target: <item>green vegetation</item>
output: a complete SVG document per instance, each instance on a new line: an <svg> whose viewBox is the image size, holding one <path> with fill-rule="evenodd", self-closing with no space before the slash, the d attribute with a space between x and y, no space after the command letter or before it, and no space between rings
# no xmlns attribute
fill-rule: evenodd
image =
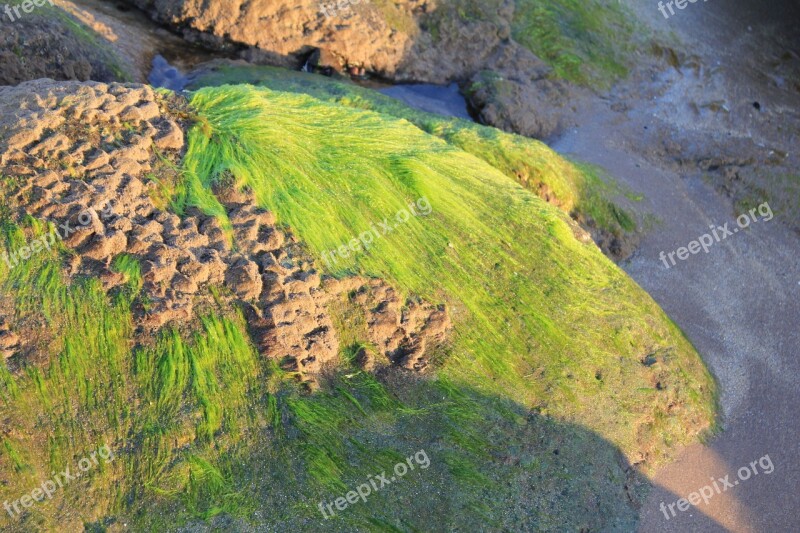
<svg viewBox="0 0 800 533"><path fill-rule="evenodd" d="M125 276L125 281L131 291L134 294L138 293L142 286L142 278L140 265L138 261L135 257L125 254L121 254L114 259L112 266L114 271L121 273Z"/></svg>
<svg viewBox="0 0 800 533"><path fill-rule="evenodd" d="M589 324L603 324L604 314L570 302L591 302L593 306L631 317L652 312L652 302L592 246L579 244L566 217L481 160L419 131L404 120L333 106L305 95L231 86L197 91L192 102L212 125L210 137L199 128L192 131L186 160L187 182L182 202L216 214L224 211L210 192L210 185L226 173L235 176L236 185L252 188L260 204L278 214L279 220L291 227L315 255L339 246L416 199L426 197L433 207L431 216L413 218L387 238L376 241L369 251L334 264L333 275L356 273L384 278L408 293L446 303L463 314L463 330L458 333L448 367L462 379L488 387L487 392L513 396L526 405L542 401L543 390L549 390L547 403L570 405L586 392L578 375L585 374L595 380L593 368L612 353L627 352L644 341L663 340L675 334L671 327L629 331L611 339ZM591 417L595 428L603 424L616 427L618 408L596 400L582 416ZM538 369L554 379L549 385L522 377ZM593 294L598 286L615 286L614 294ZM564 322L556 317L562 313L582 320Z"/></svg>
<svg viewBox="0 0 800 533"><path fill-rule="evenodd" d="M432 204L431 215L412 218L365 252L338 263L327 274L379 276L407 295L448 305L455 325L451 341L437 356L437 369L424 380L399 373L379 378L356 367L353 361L365 340L362 319L343 301L333 310L342 340L341 366L324 380L320 391L310 394L253 348L240 312L219 302L192 323L164 329L156 339L137 339L131 311L142 282L136 258L117 256L111 266L127 278L126 289L105 295L96 279L64 279L60 266L66 249L40 254L10 271L0 261L0 299L4 315L21 338L36 339L36 353L0 363L0 417L4 422L0 455L0 499L13 501L105 443L117 458L59 491L53 500L35 504L24 518L0 517L0 528L24 531L53 528L101 530L118 522L140 531L170 530L193 521L209 521L221 529L252 526L295 531L386 531L502 529L543 530L632 530L636 515L625 492L626 470L619 458L647 454L656 464L678 444L691 441L713 422L715 386L692 347L652 300L592 245L578 242L568 216L519 185L513 168L525 169L543 183L564 185L564 201L583 202L563 172L583 173L538 144L459 123L422 116L403 118L353 107L296 93L241 86L197 90L191 101L201 119L191 132L180 182L165 189L177 210L191 206L226 217L209 185L232 176L232 186L253 188L259 203L275 212L317 258L423 196ZM430 469L416 471L326 521L317 509L423 448L430 458ZM31 220L17 221L3 208L1 244L11 251L47 228Z"/></svg>
<svg viewBox="0 0 800 533"><path fill-rule="evenodd" d="M6 365L0 362L0 415L9 431L0 450L0 471L5 477L9 466L16 473L3 489L3 499L15 500L65 468L75 469L79 460L106 443L117 458L62 489L52 501L37 505L25 519L8 520L3 529L49 529L64 523L76 528L74 510L79 508L83 518L91 518L98 508L104 515L128 507L123 503L145 495L175 495L196 516L208 515L216 505L227 511L240 500L227 493L226 486L203 482L210 471L219 470L254 412L246 397L256 386L260 361L249 344L241 317L231 312L228 317L212 315L200 318L201 328L186 341L176 330L167 330L152 347L133 347L130 306L141 282L138 264L129 256L118 256L113 267L127 276L130 289L116 295L105 295L97 280L76 280L69 286L58 272L59 255L68 253L63 248L51 253L41 253L8 272L4 264L2 293L16 304L3 312L17 327L21 337L40 338L34 359L50 358L49 366L29 365L12 377ZM23 242L23 228L4 222L4 240L13 247Z"/></svg>
<svg viewBox="0 0 800 533"><path fill-rule="evenodd" d="M636 45L636 34L643 29L634 24L632 14L619 3L594 0L517 0L513 23L513 35L516 40L528 48L552 67L557 76L577 83L607 87L616 80L626 75L629 62L628 57Z"/></svg>
<svg viewBox="0 0 800 533"><path fill-rule="evenodd" d="M422 26L428 30L436 41L445 38L447 32L453 31L453 20L468 23L494 23L499 29L510 23L512 37L552 67L554 76L584 85L607 88L615 81L627 75L631 55L641 41L640 36L645 29L634 22L634 17L621 3L602 0L515 0L512 13L501 0L445 0L424 20Z"/></svg>
<svg viewBox="0 0 800 533"><path fill-rule="evenodd" d="M437 4L436 9L424 18L421 25L430 32L435 44L440 40L451 37L447 32L458 31L459 26L456 21L463 23L491 22L497 25L502 24L500 12L503 2L499 0L486 0L482 1L468 0L447 0Z"/></svg>
<svg viewBox="0 0 800 533"><path fill-rule="evenodd" d="M631 202L641 201L643 197L616 183L611 177L606 175L606 171L599 167L585 163L576 163L581 172L582 187L584 191L580 205L576 210L581 215L589 214L597 225L619 237L637 230L637 225L632 214L608 199L614 197L625 198Z"/></svg>
<svg viewBox="0 0 800 533"><path fill-rule="evenodd" d="M629 213L615 205L613 199L620 193L612 187L608 178L601 180L596 171L570 163L540 141L509 133L456 118L450 118L415 110L392 98L347 82L271 67L221 67L198 76L188 89L195 90L205 86L244 83L266 87L278 91L307 94L320 100L358 109L372 111L407 120L424 132L444 140L449 144L482 160L569 214L574 212L597 221L600 228L619 237L635 230Z"/></svg>
<svg viewBox="0 0 800 533"><path fill-rule="evenodd" d="M369 3L375 6L389 27L397 31L413 35L417 30L414 19L408 11L391 0L370 0ZM354 5L359 2L353 2Z"/></svg>

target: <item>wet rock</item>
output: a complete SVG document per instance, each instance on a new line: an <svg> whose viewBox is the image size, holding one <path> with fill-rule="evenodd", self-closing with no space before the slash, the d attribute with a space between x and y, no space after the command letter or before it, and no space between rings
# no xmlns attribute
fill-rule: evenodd
<svg viewBox="0 0 800 533"><path fill-rule="evenodd" d="M168 64L165 58L158 53L153 59L151 72L148 77L148 82L155 87L163 87L175 91L179 91L183 90L189 80L175 68Z"/></svg>

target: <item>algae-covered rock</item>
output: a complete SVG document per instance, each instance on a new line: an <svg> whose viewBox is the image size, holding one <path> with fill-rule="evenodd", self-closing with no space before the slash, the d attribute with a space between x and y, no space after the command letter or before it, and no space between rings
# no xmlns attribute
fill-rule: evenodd
<svg viewBox="0 0 800 533"><path fill-rule="evenodd" d="M154 91L147 86L43 81L0 88L0 172L3 190L0 231L0 350L0 501L14 502L48 477L106 447L114 454L31 510L0 515L3 530L104 528L146 530L352 530L390 526L421 530L468 530L485 523L498 530L630 530L634 523L645 471L659 465L675 446L696 440L713 422L715 385L693 348L651 298L577 231L566 212L545 202L508 173L509 158L490 151L481 159L458 146L475 148L475 136L491 140L491 131L432 121L429 128L450 127L439 137L402 118L291 92L244 86L205 87L187 97ZM388 485L347 506L326 507L370 478L386 475ZM569 165L543 146L521 145L547 161L538 172L556 174ZM161 150L154 143L175 128L183 134ZM72 230L62 240L52 232Z"/></svg>

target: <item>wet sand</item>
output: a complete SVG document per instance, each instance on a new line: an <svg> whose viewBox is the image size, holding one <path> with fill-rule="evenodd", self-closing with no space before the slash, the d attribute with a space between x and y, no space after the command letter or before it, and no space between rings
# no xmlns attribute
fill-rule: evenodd
<svg viewBox="0 0 800 533"><path fill-rule="evenodd" d="M691 4L665 24L655 6L638 7L641 17L653 16L653 25L675 30L700 61L694 75L677 70L653 80L635 79L627 84L624 111L612 111L611 103L588 102L577 116L577 127L570 129L553 147L599 165L645 199L631 206L642 215L652 214L659 220L623 268L646 289L688 335L720 383L723 431L704 445L696 444L681 451L676 461L657 472L652 480L655 488L641 510L640 531L645 532L782 532L797 531L800 512L800 422L796 413L800 394L800 237L777 219L758 223L668 269L659 258L661 252L675 251L709 231L709 225L735 224L736 208L699 171L677 170L674 161L642 142L643 133L658 140L660 131L667 142L695 146L707 135L709 146L692 148L701 153L727 137L748 146L755 160L777 147L786 147L789 155L782 166L797 169L797 113L800 109L800 95L777 73L772 58L783 56L792 45L779 39L778 25L788 24L797 10L759 7L750 1L734 5L712 2ZM733 486L680 513L662 509L728 475ZM738 480L738 470L768 455L775 471ZM701 104L711 101L721 102L722 111L711 112ZM766 116L752 105L755 100L772 112Z"/></svg>

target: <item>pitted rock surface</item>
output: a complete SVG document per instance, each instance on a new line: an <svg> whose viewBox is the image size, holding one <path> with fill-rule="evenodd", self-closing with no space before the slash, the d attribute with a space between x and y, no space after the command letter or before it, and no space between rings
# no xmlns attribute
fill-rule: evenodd
<svg viewBox="0 0 800 533"><path fill-rule="evenodd" d="M395 290L380 281L354 278L323 285L319 271L294 237L278 228L273 214L257 206L253 194L217 184L214 192L226 209L230 227L196 209L188 209L183 218L158 206L158 183L147 176L171 179L184 148L185 100L158 95L149 86L94 83L60 83L44 80L0 89L0 175L15 177L12 183L3 184L8 194L5 200L17 218L28 215L74 229L63 233L63 243L76 253L65 260L65 274L97 276L107 291L125 284L124 276L112 269L113 258L127 252L141 263L143 298L138 298L133 306L139 334L149 335L165 325L191 323L196 305L213 300L208 286L223 286L230 291L228 299L243 306L252 337L260 352L312 382L325 365L336 362L340 344L327 307L331 297L356 288L356 300L370 315L370 339L394 365L420 371L426 367L428 348L443 341L450 326L446 311L421 302L402 302ZM20 341L5 320L0 325L0 353L10 358Z"/></svg>
<svg viewBox="0 0 800 533"><path fill-rule="evenodd" d="M333 295L347 294L351 301L360 306L365 312L370 340L388 360L390 364L412 370L421 371L427 369L432 349L444 342L452 326L448 313L444 306L434 306L424 302L411 299L402 299L396 290L379 279L370 279L359 277L353 277L340 280L328 279L325 283L326 291ZM364 354L364 364L371 369L376 363L370 354Z"/></svg>

